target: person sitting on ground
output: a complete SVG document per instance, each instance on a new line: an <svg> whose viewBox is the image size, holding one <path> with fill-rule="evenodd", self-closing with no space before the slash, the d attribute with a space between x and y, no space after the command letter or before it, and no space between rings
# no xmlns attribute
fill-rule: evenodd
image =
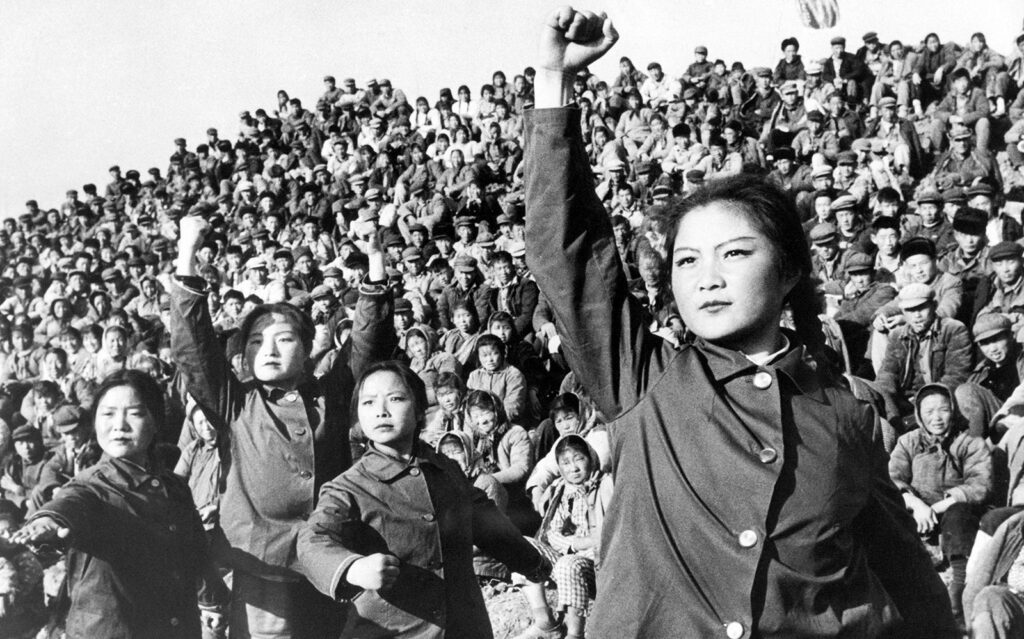
<svg viewBox="0 0 1024 639"><path fill-rule="evenodd" d="M579 434L569 433L559 439L553 449L559 469L559 478L546 489L541 499L543 519L534 543L553 565L552 576L558 595L556 610L561 614L566 630L565 639L583 639L588 618L596 595L596 572L600 558L600 539L605 516L612 498L612 476L601 471L601 463L596 452ZM535 617L534 625L519 637L536 637L540 626L548 624L552 618L542 586L524 584L523 591Z"/></svg>
<svg viewBox="0 0 1024 639"><path fill-rule="evenodd" d="M914 417L918 427L900 437L889 459L889 474L902 493L906 507L912 512L920 535L933 543L941 540L942 554L952 567L953 579L947 586L954 615L962 617L961 597L964 589L967 561L979 524L979 518L993 496L993 469L990 449L985 441L968 433L951 388L941 383L930 383L921 387L914 399Z"/></svg>

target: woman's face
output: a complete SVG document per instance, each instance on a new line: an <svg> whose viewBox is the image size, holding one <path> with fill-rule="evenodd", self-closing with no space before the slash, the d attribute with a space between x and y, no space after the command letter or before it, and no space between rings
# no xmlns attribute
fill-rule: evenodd
<svg viewBox="0 0 1024 639"><path fill-rule="evenodd" d="M681 220L672 247L671 283L674 297L685 325L697 335L711 342L748 352L777 334L782 301L796 283L797 276L783 277L776 250L762 232L751 224L746 214L727 202L712 202L706 206L689 211Z"/></svg>
<svg viewBox="0 0 1024 639"><path fill-rule="evenodd" d="M590 475L591 469L591 461L589 457L581 452L570 448L561 454L557 459L560 473L567 483L571 485L579 485L584 483Z"/></svg>
<svg viewBox="0 0 1024 639"><path fill-rule="evenodd" d="M111 388L99 400L95 420L95 428L98 444L109 457L126 459L141 465L145 464L148 449L156 434L156 427L154 418L138 393L133 387L125 385Z"/></svg>
<svg viewBox="0 0 1024 639"><path fill-rule="evenodd" d="M493 411L481 408L473 407L469 409L470 421L474 431L481 435L486 436L492 434L498 427L497 414Z"/></svg>
<svg viewBox="0 0 1024 639"><path fill-rule="evenodd" d="M379 371L366 378L359 389L357 413L362 430L368 439L376 444L390 448L401 453L407 453L411 448L415 433L419 416L414 397L399 375L390 371Z"/></svg>
<svg viewBox="0 0 1024 639"><path fill-rule="evenodd" d="M284 316L276 313L268 313L256 321L250 330L245 349L245 357L248 367L259 381L270 384L291 382L301 377L307 354L297 327Z"/></svg>
<svg viewBox="0 0 1024 639"><path fill-rule="evenodd" d="M199 438L211 445L216 443L217 439L217 433L215 428L202 410L197 409L193 411L192 418L192 423Z"/></svg>
<svg viewBox="0 0 1024 639"><path fill-rule="evenodd" d="M922 425L931 435L941 437L947 433L952 423L953 413L949 398L940 394L932 394L921 400L919 407L919 415Z"/></svg>
<svg viewBox="0 0 1024 639"><path fill-rule="evenodd" d="M415 334L407 337L406 347L407 355L413 360L424 360L429 356L429 352L427 342L422 336Z"/></svg>
<svg viewBox="0 0 1024 639"><path fill-rule="evenodd" d="M554 425L560 437L564 436L578 431L580 422L579 416L576 412L568 411L558 411L554 417Z"/></svg>

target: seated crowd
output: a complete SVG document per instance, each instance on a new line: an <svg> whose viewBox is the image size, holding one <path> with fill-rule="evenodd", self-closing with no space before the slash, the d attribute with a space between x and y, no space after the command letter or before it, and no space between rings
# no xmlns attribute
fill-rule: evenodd
<svg viewBox="0 0 1024 639"><path fill-rule="evenodd" d="M60 517L62 487L105 457L92 426L105 380L126 370L144 371L164 396L154 455L188 483L220 575L233 574L230 599L201 600L236 623L265 597L294 602L280 618L299 624L308 599L339 584L294 560L295 529L315 510L318 489L372 451L365 432L348 415L355 380L380 361L400 359L421 379L427 395L421 444L454 461L549 561L559 603L553 611L521 569L522 556L476 544L472 568L485 590L520 584L538 621L528 635L582 637L594 594L602 519L613 489L602 419L560 354L559 323L525 265L523 182L523 111L532 108L532 68L508 80L500 70L476 94L467 86L412 100L385 78L362 84L327 76L313 111L281 90L274 109L241 112L237 134L222 138L215 128L195 147L178 138L166 169L110 170L110 183L73 190L53 209L29 200L25 213L0 223L0 533L17 529L28 517ZM792 195L814 255L828 340L856 395L876 408L890 457L890 473L947 580L952 609L977 637L1020 636L1024 623L1024 232L1024 34L1008 57L991 50L980 32L963 45L929 34L921 40L885 42L872 31L854 53L837 37L826 56L803 60L796 38L785 39L775 68L728 64L698 45L691 65L672 74L653 61L642 71L624 56L614 79L580 73L573 86L596 189L611 219L621 263L655 333L676 344L688 339L665 281L667 202L737 172L761 175ZM67 607L57 557L0 540L0 636L60 633ZM273 341L271 361L252 354ZM300 534L299 550L316 545Z"/></svg>

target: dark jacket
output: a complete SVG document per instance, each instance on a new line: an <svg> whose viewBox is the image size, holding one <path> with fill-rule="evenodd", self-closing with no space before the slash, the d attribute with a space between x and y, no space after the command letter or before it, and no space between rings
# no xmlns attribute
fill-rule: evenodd
<svg viewBox="0 0 1024 639"><path fill-rule="evenodd" d="M936 317L931 328L930 381L954 388L966 381L971 371L973 348L969 333L964 324L956 320ZM922 340L907 325L903 325L892 331L876 383L883 391L895 398L903 397L910 399L924 383L923 371L919 370L918 359Z"/></svg>
<svg viewBox="0 0 1024 639"><path fill-rule="evenodd" d="M197 581L203 605L226 604L227 592L208 558L205 533L185 482L169 472L151 472L125 460L106 458L62 487L57 497L39 510L35 517L50 516L71 531L67 561L67 585L70 602L66 625L68 639L161 639L194 638L200 636Z"/></svg>
<svg viewBox="0 0 1024 639"><path fill-rule="evenodd" d="M299 524L313 512L318 488L350 465L349 430L349 404L355 377L370 363L386 358L395 350L391 303L385 290L362 286L354 315L350 358L338 358L333 368L321 378L305 382L297 390L301 402L293 401L279 389L267 389L256 381L242 382L235 376L212 326L205 296L176 284L171 287L171 355L178 365L187 390L207 413L218 417L213 423L223 430L229 443L224 493L221 500L220 523L231 546L232 566L258 576L298 580L299 576L291 570L295 560L295 541Z"/></svg>
<svg viewBox="0 0 1024 639"><path fill-rule="evenodd" d="M489 286L485 284L475 284L468 290L462 289L457 282L453 282L444 288L437 300L437 316L442 328L449 329L453 327L452 320L452 310L456 305L467 302L472 304L477 314L478 321L485 322L490 312L490 304L491 294Z"/></svg>
<svg viewBox="0 0 1024 639"><path fill-rule="evenodd" d="M538 289L536 284L533 280L517 276L517 280L510 284L510 290L507 297L507 302L510 314L513 316L515 328L518 335L523 336L532 333L532 319L538 300ZM497 286L489 287L488 316L499 310L499 298L502 290ZM486 322L487 317L481 317L481 322Z"/></svg>
<svg viewBox="0 0 1024 639"><path fill-rule="evenodd" d="M559 322L565 356L599 409L614 422L609 428L616 491L605 521L596 602L587 633L595 638L719 636L727 624L736 623L764 638L857 636L954 637L947 595L920 543L886 468L886 459L873 411L843 388L823 384L807 363L798 344L774 364L759 368L739 353L699 341L675 349L648 331L637 302L629 294L612 239L611 225L594 193L575 109L545 109L526 113L526 179L528 263ZM771 381L762 390L752 383L755 373Z"/></svg>
<svg viewBox="0 0 1024 639"><path fill-rule="evenodd" d="M320 591L333 598L352 602L345 635L362 639L413 637L420 639L487 639L492 636L489 618L473 568L473 544L517 572L533 576L547 574L548 564L481 490L475 488L456 464L418 441L412 461L404 462L370 446L353 467L322 487L318 508L299 531L298 546L301 570ZM401 561L398 580L390 589L366 592L346 582L345 574L357 559L376 553L392 554Z"/></svg>
<svg viewBox="0 0 1024 639"><path fill-rule="evenodd" d="M864 79L867 75L867 69L863 63L855 54L844 51L840 57L840 64L838 77L844 80L854 80L859 81ZM822 63L822 82L830 84L836 79L837 75L833 65L832 58L828 57Z"/></svg>
<svg viewBox="0 0 1024 639"><path fill-rule="evenodd" d="M845 321L861 326L867 326L873 321L876 311L896 297L896 291L891 285L877 282L873 282L866 291L845 299L840 304L839 309L834 318L842 325Z"/></svg>

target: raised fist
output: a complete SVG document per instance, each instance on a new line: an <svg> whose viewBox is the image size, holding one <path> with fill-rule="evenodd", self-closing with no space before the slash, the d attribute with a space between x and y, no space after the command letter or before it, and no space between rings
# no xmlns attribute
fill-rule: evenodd
<svg viewBox="0 0 1024 639"><path fill-rule="evenodd" d="M179 235L179 248L182 253L187 253L191 254L195 253L202 244L205 237L209 229L209 224L204 218L192 215L181 218L180 222Z"/></svg>
<svg viewBox="0 0 1024 639"><path fill-rule="evenodd" d="M604 13L598 14L588 11L576 10L569 6L563 6L550 15L545 23L540 42L540 64L543 69L568 74L573 74L600 58L615 44L619 36L610 19Z"/></svg>

